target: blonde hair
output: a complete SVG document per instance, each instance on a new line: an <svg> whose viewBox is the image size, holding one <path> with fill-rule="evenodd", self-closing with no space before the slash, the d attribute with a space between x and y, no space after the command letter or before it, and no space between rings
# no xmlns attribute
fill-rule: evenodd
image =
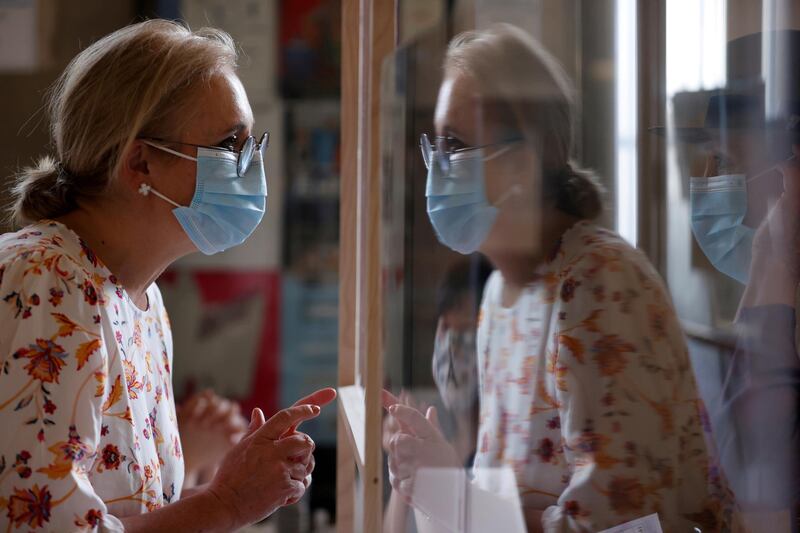
<svg viewBox="0 0 800 533"><path fill-rule="evenodd" d="M573 87L566 73L553 56L546 51L539 42L523 30L510 24L494 24L489 29L464 32L452 40L447 51L444 64L445 75L456 72L468 75L477 85L482 98L514 132L535 143L540 149L539 155L542 165L542 189L544 198L555 203L560 210L583 219L595 219L602 211L603 188L591 172L579 168L570 158L573 147L575 112Z"/></svg>
<svg viewBox="0 0 800 533"><path fill-rule="evenodd" d="M20 225L41 219L61 216L77 208L79 199L97 197L103 194L120 169L122 154L138 136L158 137L178 134L181 113L185 112L191 92L224 68L235 69L238 57L234 42L228 34L220 30L204 28L194 32L179 23L163 20L150 20L122 28L92 44L73 59L48 93L46 110L50 122L51 140L55 154L42 157L32 166L21 170L11 191L13 203L8 212L13 222Z"/></svg>

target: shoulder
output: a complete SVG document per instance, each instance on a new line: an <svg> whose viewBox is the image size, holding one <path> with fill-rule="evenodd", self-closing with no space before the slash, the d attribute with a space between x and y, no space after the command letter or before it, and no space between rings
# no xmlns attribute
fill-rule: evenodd
<svg viewBox="0 0 800 533"><path fill-rule="evenodd" d="M0 316L18 320L36 319L41 316L49 318L54 314L63 313L82 315L93 319L98 314L97 307L102 300L101 282L90 268L91 258L86 256L75 234L65 233L65 228L54 223L40 222L13 233L0 235Z"/></svg>
<svg viewBox="0 0 800 533"><path fill-rule="evenodd" d="M594 338L599 335L599 341L616 344L623 341L628 348L641 341L648 350L683 351L685 346L679 322L668 291L661 278L642 252L634 248L616 233L586 223L566 244L558 266L553 272L554 286L551 295L555 305L556 318L559 329Z"/></svg>
<svg viewBox="0 0 800 533"><path fill-rule="evenodd" d="M561 300L566 302L574 292L590 290L598 294L606 290L623 290L629 292L655 292L662 296L667 295L662 279L642 252L636 249L615 232L587 222L581 222L567 232L558 255L553 262L554 271L561 287Z"/></svg>
<svg viewBox="0 0 800 533"><path fill-rule="evenodd" d="M503 283L503 278L501 272L498 270L494 270L488 277L484 288L482 302L483 305L492 304L497 302L501 292Z"/></svg>

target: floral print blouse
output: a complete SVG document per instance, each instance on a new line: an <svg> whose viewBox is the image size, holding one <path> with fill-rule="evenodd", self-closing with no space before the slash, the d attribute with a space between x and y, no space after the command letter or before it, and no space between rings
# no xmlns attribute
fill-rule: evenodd
<svg viewBox="0 0 800 533"><path fill-rule="evenodd" d="M58 222L42 221L16 232L0 236L0 473L0 523L4 530L123 530L118 518L147 512L179 498L183 479L183 463L171 384L172 342L168 319L156 284L147 288L148 310L139 310L106 267L76 234Z"/></svg>
<svg viewBox="0 0 800 533"><path fill-rule="evenodd" d="M725 530L730 496L711 461L704 434L708 430L680 326L661 279L643 256L614 233L587 222L579 222L564 234L555 255L539 269L537 281L527 287L511 307L502 306L503 278L499 271L492 274L485 291L477 338L481 399L479 435L474 475L479 486L496 492L486 467L510 466L515 472L522 505L543 512L544 531L597 531L657 512L664 531L692 531L695 525L706 531Z"/></svg>

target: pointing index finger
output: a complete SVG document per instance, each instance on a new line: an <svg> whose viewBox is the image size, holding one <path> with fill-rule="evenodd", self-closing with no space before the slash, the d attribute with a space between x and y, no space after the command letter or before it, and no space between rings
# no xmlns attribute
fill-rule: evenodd
<svg viewBox="0 0 800 533"><path fill-rule="evenodd" d="M424 415L414 408L400 404L396 404L390 408L390 412L401 424L410 429L413 435L422 438L428 438L435 435L435 430L430 421L426 419Z"/></svg>
<svg viewBox="0 0 800 533"><path fill-rule="evenodd" d="M313 393L297 401L293 404L294 406L310 404L322 407L333 401L337 395L336 390L332 388L325 388L316 391Z"/></svg>
<svg viewBox="0 0 800 533"><path fill-rule="evenodd" d="M389 391L383 388L382 393L382 401L383 407L387 410L392 406L396 404L401 403L401 401Z"/></svg>
<svg viewBox="0 0 800 533"><path fill-rule="evenodd" d="M260 428L256 432L254 436L260 436L272 440L278 440L290 429L296 426L303 421L315 418L320 413L320 407L315 405L298 405L280 411L274 415Z"/></svg>
<svg viewBox="0 0 800 533"><path fill-rule="evenodd" d="M315 391L315 392L297 401L293 405L293 407L305 405L312 405L320 407L327 405L335 399L337 395L337 393L335 389L329 387ZM287 436L295 432L299 424L294 424L283 433L283 436Z"/></svg>

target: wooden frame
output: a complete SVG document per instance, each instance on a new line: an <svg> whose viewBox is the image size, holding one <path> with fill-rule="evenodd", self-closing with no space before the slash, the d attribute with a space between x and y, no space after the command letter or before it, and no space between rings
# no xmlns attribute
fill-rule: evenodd
<svg viewBox="0 0 800 533"><path fill-rule="evenodd" d="M667 203L665 140L648 131L654 125L666 124L665 66L666 62L666 0L637 0L637 40L638 72L637 77L638 107L637 176L639 176L638 193L639 247L645 251L651 261L666 279L666 215Z"/></svg>
<svg viewBox="0 0 800 533"><path fill-rule="evenodd" d="M397 9L394 0L342 0L341 164L340 237L339 377L340 396L337 427L337 531L341 533L356 531L377 532L381 530L383 501L383 457L381 443L382 407L381 396L383 378L382 309L380 252L381 221L379 96L382 63L396 47Z"/></svg>

